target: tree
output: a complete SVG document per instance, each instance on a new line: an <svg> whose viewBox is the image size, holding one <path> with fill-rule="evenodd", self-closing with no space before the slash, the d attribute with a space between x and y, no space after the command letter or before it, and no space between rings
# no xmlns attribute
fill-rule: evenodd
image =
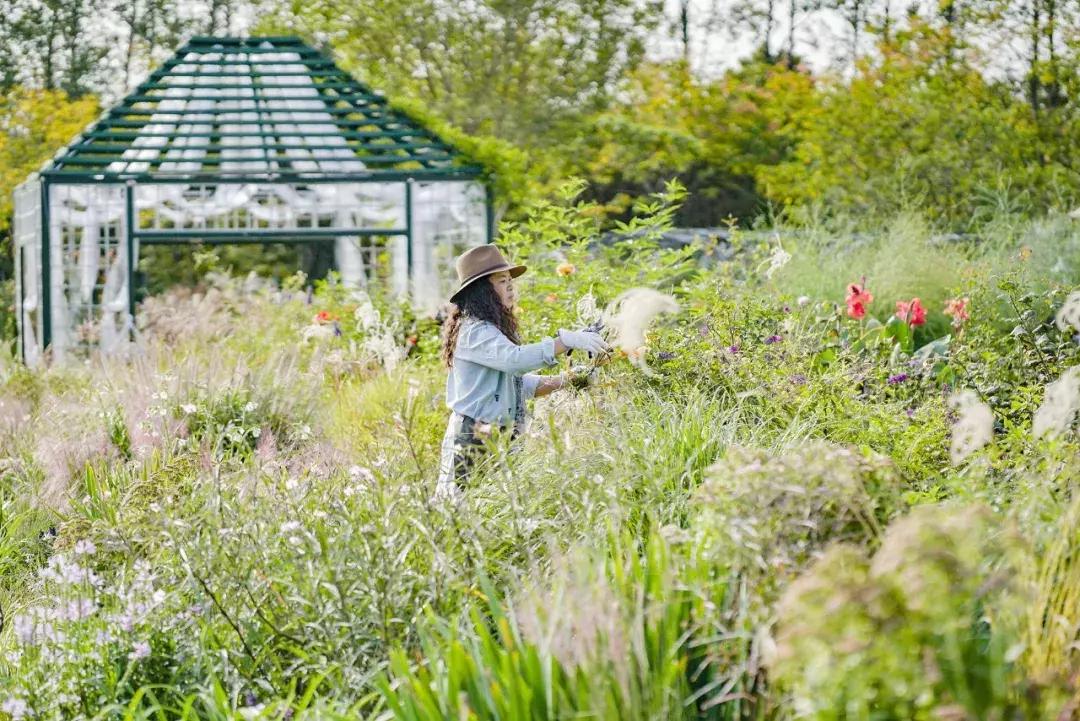
<svg viewBox="0 0 1080 721"><path fill-rule="evenodd" d="M949 51L955 41L946 30L916 21L911 28L898 33L893 42L882 44L878 58L862 58L851 82L835 82L822 88L819 99L807 105L792 132L799 139L791 160L759 170L758 177L769 197L785 205L818 205L828 209L873 215L916 206L946 224L964 226L977 216L981 197L1006 192L1021 196L1032 211L1050 207L1061 194L1075 193L1077 183L1063 163L1046 161L1047 146L1027 109L1007 85L988 81L978 69Z"/></svg>
<svg viewBox="0 0 1080 721"><path fill-rule="evenodd" d="M803 103L813 99L813 81L808 75L757 58L709 82L694 76L683 62L643 65L629 77L616 105L594 117L568 155L578 161L567 171L593 180L587 196L604 203L616 214L624 213L623 199L659 191L674 174L691 193L678 215L680 225L718 225L731 216L750 219L761 212L763 198L754 178L758 168L788 159L795 140L786 132Z"/></svg>
<svg viewBox="0 0 1080 721"><path fill-rule="evenodd" d="M65 144L100 112L96 99L90 95L74 100L64 92L56 90L34 90L17 87L5 93L0 104L0 212L0 279L10 276L11 249L10 232L14 188Z"/></svg>
<svg viewBox="0 0 1080 721"><path fill-rule="evenodd" d="M740 0L731 7L731 30L736 34L741 34L743 29L749 31L754 39L754 44L757 54L767 63L775 62L777 58L772 49L772 38L777 26L778 0Z"/></svg>
<svg viewBox="0 0 1080 721"><path fill-rule="evenodd" d="M493 135L527 147L543 147L557 141L566 125L604 107L615 84L642 59L646 37L661 19L661 3L655 0L481 0L464 4L450 0L315 0L278 6L277 16L263 24L260 30L297 32L333 49L342 65L376 88L393 96L417 99L471 135Z"/></svg>

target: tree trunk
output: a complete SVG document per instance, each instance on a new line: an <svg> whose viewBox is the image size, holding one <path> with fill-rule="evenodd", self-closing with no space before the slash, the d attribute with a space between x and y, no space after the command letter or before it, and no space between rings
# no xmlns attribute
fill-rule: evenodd
<svg viewBox="0 0 1080 721"><path fill-rule="evenodd" d="M1041 39L1042 33L1041 0L1031 0L1030 30L1031 44L1031 51L1028 84L1028 99L1033 112L1038 116L1040 112L1040 92L1039 65L1041 57Z"/></svg>

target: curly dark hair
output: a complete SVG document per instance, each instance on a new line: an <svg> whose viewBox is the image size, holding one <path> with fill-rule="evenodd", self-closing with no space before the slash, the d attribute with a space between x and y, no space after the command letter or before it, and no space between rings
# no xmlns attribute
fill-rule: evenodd
<svg viewBox="0 0 1080 721"><path fill-rule="evenodd" d="M490 276L471 284L457 294L450 305L450 310L443 326L442 361L447 368L451 367L461 325L467 317L490 322L500 329L507 338L516 345L520 345L521 341L517 321L512 312L504 307L490 281Z"/></svg>

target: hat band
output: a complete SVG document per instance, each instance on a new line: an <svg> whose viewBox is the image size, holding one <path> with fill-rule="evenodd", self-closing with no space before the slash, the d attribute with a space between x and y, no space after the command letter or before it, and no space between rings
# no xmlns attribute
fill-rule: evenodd
<svg viewBox="0 0 1080 721"><path fill-rule="evenodd" d="M481 271L459 282L462 287L482 277L493 273L511 269L515 267L508 263L504 263Z"/></svg>

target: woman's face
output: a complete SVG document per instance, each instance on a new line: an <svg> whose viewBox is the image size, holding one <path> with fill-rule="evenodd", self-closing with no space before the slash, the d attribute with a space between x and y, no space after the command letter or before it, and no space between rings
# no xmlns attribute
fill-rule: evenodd
<svg viewBox="0 0 1080 721"><path fill-rule="evenodd" d="M497 296L505 309L512 311L517 302L517 294L510 274L506 271L503 271L489 275L490 281L495 290Z"/></svg>

